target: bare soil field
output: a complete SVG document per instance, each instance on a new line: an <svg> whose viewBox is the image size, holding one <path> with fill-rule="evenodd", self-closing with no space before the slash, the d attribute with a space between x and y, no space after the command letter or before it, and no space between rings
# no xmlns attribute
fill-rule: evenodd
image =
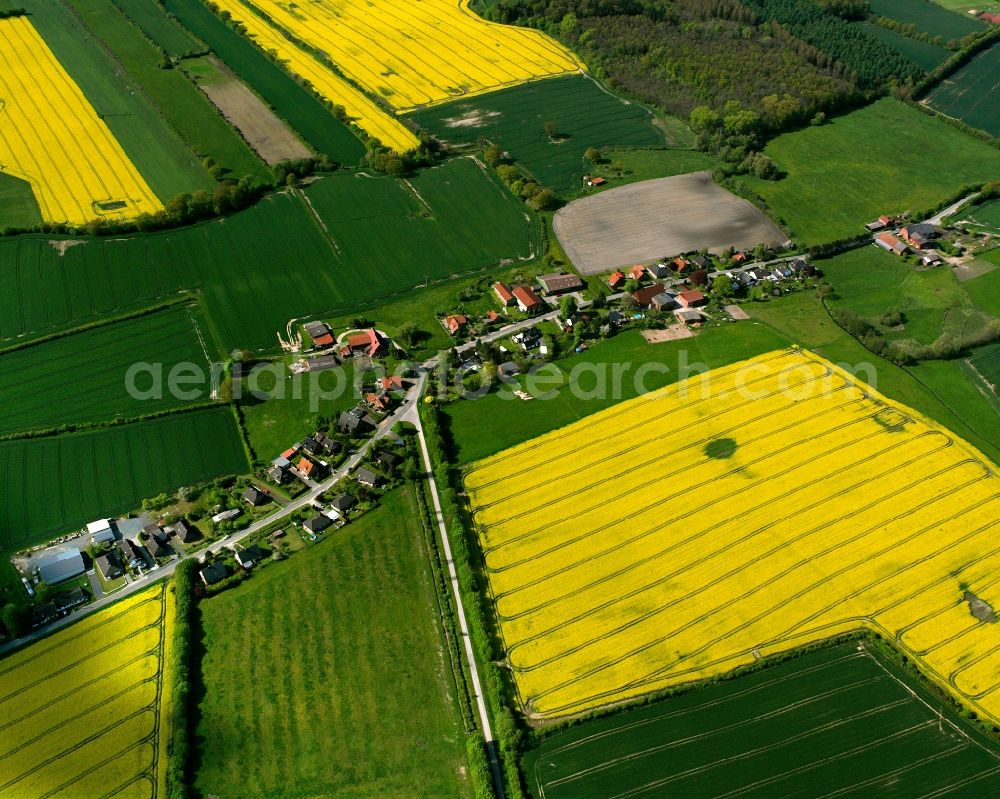
<svg viewBox="0 0 1000 799"><path fill-rule="evenodd" d="M312 154L281 119L240 81L235 79L221 83L200 82L199 87L222 114L241 134L247 142L267 164L272 165L284 161L310 157Z"/></svg>
<svg viewBox="0 0 1000 799"><path fill-rule="evenodd" d="M689 338L694 337L694 332L685 325L681 324L671 325L664 329L642 330L641 335L648 343L653 344Z"/></svg>
<svg viewBox="0 0 1000 799"><path fill-rule="evenodd" d="M571 202L554 215L554 230L567 255L581 274L590 275L639 262L645 262L703 248L718 253L730 247L749 248L762 242L773 245L783 244L787 237L753 205L715 184L709 171L705 171L635 183Z"/></svg>

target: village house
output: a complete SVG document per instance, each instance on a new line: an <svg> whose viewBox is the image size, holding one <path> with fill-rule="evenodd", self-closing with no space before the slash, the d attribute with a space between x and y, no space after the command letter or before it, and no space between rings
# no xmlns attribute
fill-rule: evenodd
<svg viewBox="0 0 1000 799"><path fill-rule="evenodd" d="M705 255L697 254L690 259L691 263L697 268L707 270L711 269L713 266L711 259Z"/></svg>
<svg viewBox="0 0 1000 799"><path fill-rule="evenodd" d="M589 187L599 187L604 185L608 182L604 177L596 176L584 175L582 179L584 184Z"/></svg>
<svg viewBox="0 0 1000 799"><path fill-rule="evenodd" d="M941 230L932 224L920 223L917 224L908 225L900 229L900 236L910 245L920 250L933 248L937 239L941 236Z"/></svg>
<svg viewBox="0 0 1000 799"><path fill-rule="evenodd" d="M878 233L874 238L874 243L881 248L896 255L901 256L908 252L908 248L905 243L889 232Z"/></svg>
<svg viewBox="0 0 1000 799"><path fill-rule="evenodd" d="M174 534L182 543L187 543L195 539L198 535L198 531L194 528L184 519L180 519L171 526L164 528L166 532Z"/></svg>
<svg viewBox="0 0 1000 799"><path fill-rule="evenodd" d="M671 261L671 269L679 274L686 270L691 266L691 262L687 259L681 256L679 256Z"/></svg>
<svg viewBox="0 0 1000 799"><path fill-rule="evenodd" d="M548 296L573 291L577 291L584 288L584 283L577 275L573 274L555 273L541 276L538 279L544 294Z"/></svg>
<svg viewBox="0 0 1000 799"><path fill-rule="evenodd" d="M355 506L357 504L357 500L352 494L342 493L332 499L330 505L341 513L345 513Z"/></svg>
<svg viewBox="0 0 1000 799"><path fill-rule="evenodd" d="M332 520L328 517L321 514L317 514L304 522L303 526L309 533L316 534L321 532L331 526Z"/></svg>
<svg viewBox="0 0 1000 799"><path fill-rule="evenodd" d="M445 328L451 335L455 335L468 325L468 319L465 315L459 314L451 315L444 318L443 323Z"/></svg>
<svg viewBox="0 0 1000 799"><path fill-rule="evenodd" d="M283 467L276 464L272 464L267 471L267 477L275 483L282 486L289 478L287 467Z"/></svg>
<svg viewBox="0 0 1000 799"><path fill-rule="evenodd" d="M124 538L119 543L119 547L123 562L133 569L141 569L147 566L148 563L144 549L131 540Z"/></svg>
<svg viewBox="0 0 1000 799"><path fill-rule="evenodd" d="M518 286L513 289L513 295L517 303L519 310L524 313L533 313L540 309L543 305L541 300L530 287L524 286Z"/></svg>
<svg viewBox="0 0 1000 799"><path fill-rule="evenodd" d="M384 413L389 411L393 404L392 396L386 392L380 390L379 392L368 392L365 396L365 402L374 410Z"/></svg>
<svg viewBox="0 0 1000 799"><path fill-rule="evenodd" d="M302 457L296 465L296 467L300 474L306 478L310 478L318 475L320 470L319 469L318 464L304 457Z"/></svg>
<svg viewBox="0 0 1000 799"><path fill-rule="evenodd" d="M677 302L674 295L668 292L663 292L656 295L651 299L651 307L658 311L666 311L671 310L677 306Z"/></svg>
<svg viewBox="0 0 1000 799"><path fill-rule="evenodd" d="M382 481L382 478L366 468L360 468L355 474L355 478L359 484L374 488L378 487Z"/></svg>
<svg viewBox="0 0 1000 799"><path fill-rule="evenodd" d="M380 378L377 384L383 391L399 391L403 390L402 378L397 375L394 375Z"/></svg>
<svg viewBox="0 0 1000 799"><path fill-rule="evenodd" d="M124 571L118 559L117 555L113 550L107 553L97 556L94 560L95 566L107 582L121 577Z"/></svg>
<svg viewBox="0 0 1000 799"><path fill-rule="evenodd" d="M402 461L402 457L394 452L382 450L373 458L373 463L380 467L389 471L394 470Z"/></svg>
<svg viewBox="0 0 1000 799"><path fill-rule="evenodd" d="M499 281L493 284L493 290L501 304L505 307L509 307L516 304L516 299L509 287L505 284Z"/></svg>
<svg viewBox="0 0 1000 799"><path fill-rule="evenodd" d="M266 555L255 543L250 546L239 550L234 550L234 557L240 567L246 570L250 569L265 559Z"/></svg>
<svg viewBox="0 0 1000 799"><path fill-rule="evenodd" d="M646 274L646 267L642 264L636 264L628 270L628 277L632 280L641 281Z"/></svg>
<svg viewBox="0 0 1000 799"><path fill-rule="evenodd" d="M324 440L322 446L323 454L327 456L335 455L341 451L342 447L340 442L328 436Z"/></svg>
<svg viewBox="0 0 1000 799"><path fill-rule="evenodd" d="M241 498L252 507L257 507L266 504L270 501L270 497L255 486L251 486L246 489Z"/></svg>
<svg viewBox="0 0 1000 799"><path fill-rule="evenodd" d="M609 288L615 289L625 282L626 278L625 274L619 270L617 270L611 274L608 279Z"/></svg>
<svg viewBox="0 0 1000 799"><path fill-rule="evenodd" d="M682 308L691 308L704 305L707 301L703 294L697 290L688 290L678 294L676 298L678 305Z"/></svg>
<svg viewBox="0 0 1000 799"><path fill-rule="evenodd" d="M206 566L199 572L200 577L203 583L207 586L215 585L224 580L228 575L228 571L224 563L220 562L216 562Z"/></svg>
<svg viewBox="0 0 1000 799"><path fill-rule="evenodd" d="M366 410L358 406L347 411L343 412L339 418L338 423L338 430L342 433L354 436L364 435L368 429L374 426L368 418Z"/></svg>
<svg viewBox="0 0 1000 799"><path fill-rule="evenodd" d="M373 358L383 357L388 354L388 341L373 327L348 337L346 349L352 354L363 354Z"/></svg>
<svg viewBox="0 0 1000 799"><path fill-rule="evenodd" d="M654 297L664 292L664 287L662 283L657 282L649 286L636 290L631 294L637 305L644 308L649 307Z"/></svg>
<svg viewBox="0 0 1000 799"><path fill-rule="evenodd" d="M657 262L647 266L646 270L650 277L655 280L661 279L669 276L670 270L666 264L662 262Z"/></svg>

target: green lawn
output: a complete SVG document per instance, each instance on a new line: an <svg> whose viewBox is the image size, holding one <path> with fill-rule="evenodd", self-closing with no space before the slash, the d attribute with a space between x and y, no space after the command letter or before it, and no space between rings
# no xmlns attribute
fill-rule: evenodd
<svg viewBox="0 0 1000 799"><path fill-rule="evenodd" d="M984 312L1000 318L1000 269L995 269L965 282L963 286L972 299L973 303ZM1000 264L1000 249L980 257L996 264Z"/></svg>
<svg viewBox="0 0 1000 799"><path fill-rule="evenodd" d="M466 797L464 733L455 698L419 516L406 487L388 494L378 509L286 561L270 565L245 584L200 603L205 651L200 670L205 689L199 708L197 770L193 785L199 794L253 797Z"/></svg>
<svg viewBox="0 0 1000 799"><path fill-rule="evenodd" d="M884 213L920 212L943 201L966 184L1000 179L1000 151L894 99L882 99L867 107L848 114L819 127L811 127L779 136L768 144L765 151L787 175L774 183L744 178L764 198L774 213L789 227L796 242L819 243L864 233L864 224ZM908 154L919 153L922 162L947 165L939 169L914 169Z"/></svg>
<svg viewBox="0 0 1000 799"><path fill-rule="evenodd" d="M95 37L62 0L24 0L17 5L26 8L33 24L119 142L158 197L165 201L181 193L201 189L212 190L215 184L192 151L149 101L136 83L127 76Z"/></svg>
<svg viewBox="0 0 1000 799"><path fill-rule="evenodd" d="M993 199L970 207L956 216L956 221L963 221L976 228L981 228L987 231L1000 235L1000 199Z"/></svg>
<svg viewBox="0 0 1000 799"><path fill-rule="evenodd" d="M0 423L0 435L139 416L182 406L193 401L206 401L209 395L209 364L203 352L190 310L182 306L75 334L0 355L0 397L4 410ZM181 399L169 390L169 374L181 364L190 364L201 370L206 379L190 399ZM144 395L131 396L127 388L127 374L132 365L140 362L151 365L133 383ZM161 375L162 391L155 388L155 373Z"/></svg>
<svg viewBox="0 0 1000 799"><path fill-rule="evenodd" d="M978 54L968 63L939 84L930 94L927 99L930 105L946 115L958 118L973 127L981 129L995 136L1000 136L1000 83L997 78L1000 73L1000 45L995 44L987 50Z"/></svg>
<svg viewBox="0 0 1000 799"><path fill-rule="evenodd" d="M522 168L543 184L563 193L578 188L580 179L590 166L583 161L583 154L588 147L651 146L668 144L665 129L655 126L653 113L641 105L624 101L607 92L590 78L575 75L534 82L414 112L405 116L445 141L462 144L488 139L506 149ZM556 122L558 134L550 139L545 130L545 122ZM679 143L683 146L692 146L688 140Z"/></svg>
<svg viewBox="0 0 1000 799"><path fill-rule="evenodd" d="M210 46L216 55L226 63L229 68L249 85L318 153L324 153L339 162L351 165L359 163L364 155L364 146L348 127L333 116L327 108L305 88L300 85L246 38L232 30L199 0L165 0L164 7L192 32Z"/></svg>
<svg viewBox="0 0 1000 799"><path fill-rule="evenodd" d="M206 45L200 41L168 15L163 5L159 2L148 2L148 0L112 0L122 13L159 47L171 57L180 57L192 52L200 52L206 49Z"/></svg>
<svg viewBox="0 0 1000 799"><path fill-rule="evenodd" d="M606 177L609 181L606 187L595 189L581 189L586 194L594 193L630 183L706 170L713 170L717 162L711 155L695 150L669 149L615 149L604 152L604 163L589 171L593 174ZM618 164L622 166L621 173L611 167Z"/></svg>
<svg viewBox="0 0 1000 799"><path fill-rule="evenodd" d="M273 179L271 172L193 83L180 70L159 68L160 53L130 21L109 0L62 0L70 5L89 30L113 55L116 60L154 105L169 125L176 130L196 155L211 158L227 171L227 176L238 179L248 175L265 184Z"/></svg>
<svg viewBox="0 0 1000 799"><path fill-rule="evenodd" d="M33 227L42 223L41 212L30 185L25 181L7 174L0 173L0 230L7 227Z"/></svg>
<svg viewBox="0 0 1000 799"><path fill-rule="evenodd" d="M248 466L233 414L228 408L211 408L83 433L0 442L0 550L11 550L42 542L101 518L136 509L142 499L219 476L247 472Z"/></svg>
<svg viewBox="0 0 1000 799"><path fill-rule="evenodd" d="M677 381L685 375L718 367L790 345L790 338L754 321L705 328L695 338L649 345L636 330L626 330L584 352L556 362L557 373L552 380L539 380L533 391L527 376L519 377L521 386L529 389L537 398L527 403L511 395L509 391L493 392L478 399L457 400L441 408L456 446L458 463L467 464L563 426L622 401ZM574 374L577 378L570 383L568 376ZM621 377L614 378L616 368Z"/></svg>
<svg viewBox="0 0 1000 799"><path fill-rule="evenodd" d="M819 795L898 796L991 795L1000 790L1000 780L995 767L1000 750L954 713L922 684L868 645L862 652L854 641L804 655L754 673L641 707L571 726L548 735L525 757L524 768L532 795L553 799L605 796L812 796Z"/></svg>

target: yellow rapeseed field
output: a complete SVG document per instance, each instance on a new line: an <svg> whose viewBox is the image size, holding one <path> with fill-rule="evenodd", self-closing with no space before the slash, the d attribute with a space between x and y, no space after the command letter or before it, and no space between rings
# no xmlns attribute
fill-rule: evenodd
<svg viewBox="0 0 1000 799"><path fill-rule="evenodd" d="M0 661L0 797L72 797L113 795L149 799L164 794L166 730L159 716L165 687L161 671L167 630L172 612L172 597L162 584L123 601Z"/></svg>
<svg viewBox="0 0 1000 799"><path fill-rule="evenodd" d="M819 357L793 349L761 356L624 403L475 464L466 477L511 665L526 712L549 717L570 714L682 682L719 674L767 655L866 625L895 641L936 681L982 715L1000 723L1000 625L988 619L989 607L1000 610L1000 481L983 455L948 431L884 397Z"/></svg>
<svg viewBox="0 0 1000 799"><path fill-rule="evenodd" d="M96 218L128 219L163 207L108 128L25 16L0 20L0 171L28 181L46 221L80 224Z"/></svg>
<svg viewBox="0 0 1000 799"><path fill-rule="evenodd" d="M359 125L387 145L401 151L416 146L417 141L409 131L351 85L382 99L397 112L486 92L526 81L578 71L584 66L569 50L539 31L489 23L468 9L468 0L422 0L418 3L400 3L396 0L313 0L303 3L276 0L215 0L216 4L242 23L264 49L275 51L292 71L309 80L322 95L346 108ZM322 53L344 77L342 78L316 53ZM250 8L260 11L270 22Z"/></svg>

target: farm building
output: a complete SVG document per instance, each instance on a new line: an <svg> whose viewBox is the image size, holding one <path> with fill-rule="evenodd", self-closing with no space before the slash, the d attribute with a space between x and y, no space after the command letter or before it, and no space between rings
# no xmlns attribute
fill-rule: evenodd
<svg viewBox="0 0 1000 799"><path fill-rule="evenodd" d="M95 557L95 565L105 580L112 580L122 576L124 572L115 551Z"/></svg>
<svg viewBox="0 0 1000 799"><path fill-rule="evenodd" d="M874 237L874 243L881 248L887 251L900 256L904 254L908 251L906 244L891 233L887 232L883 232Z"/></svg>
<svg viewBox="0 0 1000 799"><path fill-rule="evenodd" d="M347 348L353 354L362 353L370 357L383 357L388 354L388 341L372 327L362 332L349 336L347 340Z"/></svg>
<svg viewBox="0 0 1000 799"><path fill-rule="evenodd" d="M462 329L468 325L468 319L465 315L459 314L449 315L443 319L443 324L446 330L452 335L458 334Z"/></svg>
<svg viewBox="0 0 1000 799"><path fill-rule="evenodd" d="M549 295L557 294L570 291L577 291L584 288L584 282L576 275L570 274L555 273L541 276L538 279L544 294Z"/></svg>
<svg viewBox="0 0 1000 799"><path fill-rule="evenodd" d="M892 218L886 215L881 215L876 220L865 225L866 229L870 232L874 232L883 230L889 226L892 222Z"/></svg>
<svg viewBox="0 0 1000 799"><path fill-rule="evenodd" d="M632 297L640 307L649 307L654 297L665 292L663 284L658 282L646 287L639 289L632 293Z"/></svg>
<svg viewBox="0 0 1000 799"><path fill-rule="evenodd" d="M524 286L518 286L513 289L512 293L517 303L518 309L525 313L531 313L541 308L543 304L541 300L530 287Z"/></svg>
<svg viewBox="0 0 1000 799"><path fill-rule="evenodd" d="M303 326L305 330L313 340L315 343L318 339L331 335L331 330L327 324L321 321L315 321L304 324Z"/></svg>
<svg viewBox="0 0 1000 799"><path fill-rule="evenodd" d="M501 304L507 308L516 304L516 300L509 286L501 282L497 282L493 286L493 290Z"/></svg>
<svg viewBox="0 0 1000 799"><path fill-rule="evenodd" d="M87 524L86 529L92 543L96 544L113 542L115 538L111 520L107 519L102 519Z"/></svg>
<svg viewBox="0 0 1000 799"><path fill-rule="evenodd" d="M336 355L324 355L306 359L306 369L310 372L315 372L324 371L336 368L341 365L341 359Z"/></svg>
<svg viewBox="0 0 1000 799"><path fill-rule="evenodd" d="M676 298L678 304L683 308L689 308L699 306L704 304L708 301L701 292L696 290L690 290L679 293Z"/></svg>
<svg viewBox="0 0 1000 799"><path fill-rule="evenodd" d="M46 550L38 559L37 566L40 580L49 585L53 585L83 574L85 570L83 559L79 550L75 549L65 550Z"/></svg>
<svg viewBox="0 0 1000 799"><path fill-rule="evenodd" d="M228 571L224 563L220 562L216 562L207 566L202 569L199 574L202 581L207 587L218 583L225 579L228 575Z"/></svg>
<svg viewBox="0 0 1000 799"><path fill-rule="evenodd" d="M932 247L935 240L939 238L941 234L940 229L933 225L924 223L905 226L901 229L900 234L905 241L918 249L926 249Z"/></svg>

